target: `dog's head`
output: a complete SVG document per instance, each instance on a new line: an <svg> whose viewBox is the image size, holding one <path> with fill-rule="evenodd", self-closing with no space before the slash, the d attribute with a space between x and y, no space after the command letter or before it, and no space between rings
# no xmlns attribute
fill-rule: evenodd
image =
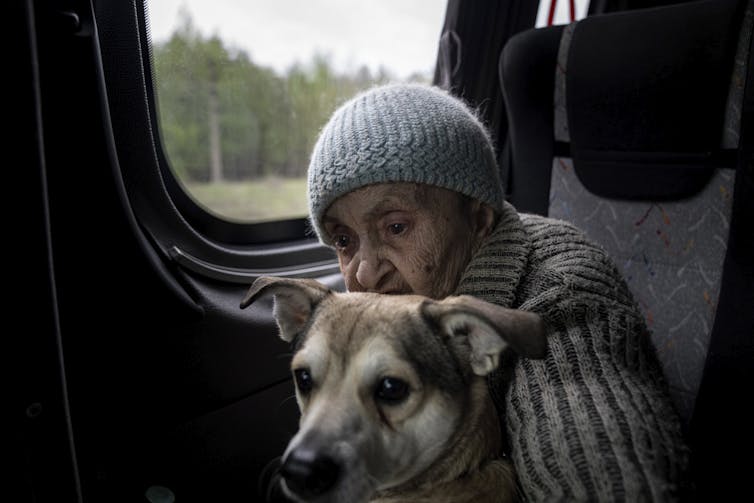
<svg viewBox="0 0 754 503"><path fill-rule="evenodd" d="M437 301L418 296L393 296L365 293L336 293L316 281L261 277L254 283L240 306L244 308L265 294L274 294L274 315L284 340L294 343L295 351L291 364L301 416L300 428L284 452L282 470L284 491L298 501L356 503L368 500L374 492L400 485L428 469L447 446L463 417L472 380L481 379L497 367L501 351L508 347L525 357L542 358L547 348L541 319L535 314L499 307L466 295Z"/></svg>

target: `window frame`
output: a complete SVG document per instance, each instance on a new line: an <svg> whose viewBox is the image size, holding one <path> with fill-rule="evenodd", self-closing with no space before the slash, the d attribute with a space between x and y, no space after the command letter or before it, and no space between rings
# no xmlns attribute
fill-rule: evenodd
<svg viewBox="0 0 754 503"><path fill-rule="evenodd" d="M241 223L223 219L202 208L184 189L172 170L162 145L153 77L153 59L148 27L148 7L145 0L133 0L129 2L108 2L95 5L99 42L116 154L128 201L135 218L164 261L173 263L208 278L233 283L248 283L260 275L319 277L339 274L336 257L332 249L321 244L311 231L307 217L255 223Z"/></svg>
<svg viewBox="0 0 754 503"><path fill-rule="evenodd" d="M145 79L149 84L145 89L148 98L150 119L155 135L155 145L160 169L169 195L181 213L197 231L218 242L234 245L265 244L300 239L309 235L313 238L306 216L262 222L238 222L223 218L200 206L182 185L175 174L163 147L163 141L159 134L160 126L155 85L154 64L151 36L148 26L149 11L147 4L149 0L144 0L140 6L140 28L142 52L150 56L144 60Z"/></svg>

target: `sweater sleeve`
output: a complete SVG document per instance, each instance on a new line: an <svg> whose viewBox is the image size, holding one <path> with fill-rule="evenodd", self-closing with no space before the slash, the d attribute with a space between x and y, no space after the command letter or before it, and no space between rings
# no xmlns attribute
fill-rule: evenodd
<svg viewBox="0 0 754 503"><path fill-rule="evenodd" d="M681 498L684 488L683 480L688 457L677 416L671 404L662 373L643 319L619 275L601 249L582 241L577 234L560 240L556 251L539 242L533 258L536 268L528 273L519 288L520 308L541 313L548 326L548 354L544 360L516 359L507 389L499 389L491 382L493 395L505 399L505 419L509 445L522 489L529 501L675 501ZM543 228L543 239L557 238L552 228Z"/></svg>

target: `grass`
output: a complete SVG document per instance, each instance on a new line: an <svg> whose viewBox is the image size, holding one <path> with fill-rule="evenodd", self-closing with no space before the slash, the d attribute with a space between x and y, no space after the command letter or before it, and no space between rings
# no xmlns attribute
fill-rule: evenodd
<svg viewBox="0 0 754 503"><path fill-rule="evenodd" d="M215 215L234 221L259 222L306 216L308 212L306 197L306 177L292 179L272 177L251 181L209 183L185 182L184 186L195 201Z"/></svg>

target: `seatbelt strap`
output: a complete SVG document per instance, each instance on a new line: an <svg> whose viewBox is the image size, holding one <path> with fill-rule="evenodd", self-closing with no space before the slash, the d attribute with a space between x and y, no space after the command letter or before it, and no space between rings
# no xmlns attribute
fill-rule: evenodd
<svg viewBox="0 0 754 503"><path fill-rule="evenodd" d="M750 474L754 465L751 454L754 449L751 428L754 423L754 411L750 398L754 389L754 54L751 37L749 42L748 65L742 105L741 127L730 231L716 316L690 430L691 466L697 492L697 501L722 500L751 496ZM747 16L751 17L753 0L749 0Z"/></svg>

